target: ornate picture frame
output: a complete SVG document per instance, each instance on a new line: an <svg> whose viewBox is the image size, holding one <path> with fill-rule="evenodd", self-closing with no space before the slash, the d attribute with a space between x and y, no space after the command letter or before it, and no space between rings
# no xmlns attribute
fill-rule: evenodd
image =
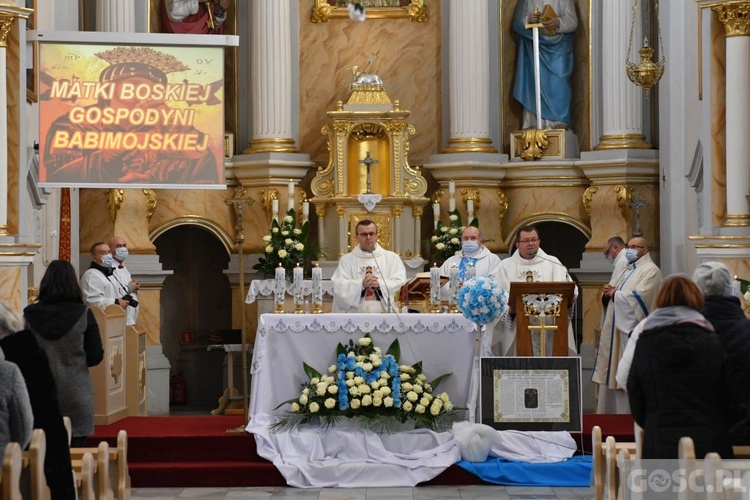
<svg viewBox="0 0 750 500"><path fill-rule="evenodd" d="M399 0L390 2L382 0L361 0L358 2L365 7L367 17L371 19L409 19L410 21L423 22L427 21L427 12L424 4L424 0ZM345 2L334 0L314 0L314 4L312 8L311 17L312 22L317 23L327 22L331 19L349 19L349 13ZM383 4L393 4L398 3L398 6L379 6Z"/></svg>
<svg viewBox="0 0 750 500"><path fill-rule="evenodd" d="M28 46L31 51L32 59L32 68L26 68L26 97L28 102L38 102L39 77L38 74L38 54L36 42L31 42ZM34 13L29 16L26 26L28 30L36 30L37 26L36 20L37 4L37 0L25 0L25 7L34 10Z"/></svg>

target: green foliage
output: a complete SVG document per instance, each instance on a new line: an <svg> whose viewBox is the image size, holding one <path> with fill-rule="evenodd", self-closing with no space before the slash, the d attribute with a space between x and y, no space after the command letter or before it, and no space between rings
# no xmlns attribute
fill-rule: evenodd
<svg viewBox="0 0 750 500"><path fill-rule="evenodd" d="M317 259L321 254L321 247L309 239L310 223L306 220L298 229L295 209L290 209L280 222L274 219L271 224L270 233L262 238L265 245L264 254L253 268L266 278L271 278L275 276L275 269L281 264L286 271L287 279L291 280L293 271L298 263L305 269L305 275L309 276L311 272L312 261Z"/></svg>

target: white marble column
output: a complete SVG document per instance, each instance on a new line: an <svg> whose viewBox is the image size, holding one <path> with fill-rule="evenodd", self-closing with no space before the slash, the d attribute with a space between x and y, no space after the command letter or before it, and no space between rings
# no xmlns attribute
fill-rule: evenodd
<svg viewBox="0 0 750 500"><path fill-rule="evenodd" d="M450 137L444 153L472 152L497 153L489 136L489 49L488 0L450 0L449 31L449 62L448 66L449 80Z"/></svg>
<svg viewBox="0 0 750 500"><path fill-rule="evenodd" d="M134 0L96 0L96 30L102 32L122 32L131 33L135 32L135 5Z"/></svg>
<svg viewBox="0 0 750 500"><path fill-rule="evenodd" d="M635 85L628 79L625 68L623 55L628 53L629 36L633 13L633 0L608 0L602 3L602 115L603 121L602 136L594 149L648 149L652 147L645 139L643 132L643 88ZM630 57L632 62L641 62L637 51L642 47L643 41L641 24L642 8L639 8L633 34L633 45Z"/></svg>
<svg viewBox="0 0 750 500"><path fill-rule="evenodd" d="M747 136L750 125L750 97L747 92L750 87L750 1L737 4L713 7L726 30L726 104L726 190L727 214L724 226L750 226L750 207L748 201L750 193L750 142Z"/></svg>
<svg viewBox="0 0 750 500"><path fill-rule="evenodd" d="M298 152L292 132L292 116L291 101L292 89L291 6L289 1L267 0L255 0L250 2L251 14L251 81L252 135L249 148L243 153L282 152Z"/></svg>

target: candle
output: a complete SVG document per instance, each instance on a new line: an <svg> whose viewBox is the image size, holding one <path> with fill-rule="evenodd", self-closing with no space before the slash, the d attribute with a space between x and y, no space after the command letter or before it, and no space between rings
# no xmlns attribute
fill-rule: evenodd
<svg viewBox="0 0 750 500"><path fill-rule="evenodd" d="M459 286L459 271L456 265L452 265L449 271L449 276L450 304L456 304Z"/></svg>
<svg viewBox="0 0 750 500"><path fill-rule="evenodd" d="M454 193L455 195L455 182L453 181L449 181L449 194L453 195Z"/></svg>
<svg viewBox="0 0 750 500"><path fill-rule="evenodd" d="M322 270L317 263L312 270L312 300L314 306L322 306Z"/></svg>
<svg viewBox="0 0 750 500"><path fill-rule="evenodd" d="M733 292L735 296L739 298L742 296L741 289L741 282L739 281L737 276L735 274L733 283Z"/></svg>
<svg viewBox="0 0 750 500"><path fill-rule="evenodd" d="M449 199L449 212L452 213L455 211L455 198L451 197Z"/></svg>
<svg viewBox="0 0 750 500"><path fill-rule="evenodd" d="M302 205L303 221L304 222L308 221L309 215L309 205L310 205L308 201L304 201Z"/></svg>
<svg viewBox="0 0 750 500"><path fill-rule="evenodd" d="M439 220L440 214L440 204L436 202L437 203L433 203L434 226L435 229L437 229L437 225Z"/></svg>
<svg viewBox="0 0 750 500"><path fill-rule="evenodd" d="M272 202L272 218L278 221L279 204L279 200L277 199L273 199Z"/></svg>
<svg viewBox="0 0 750 500"><path fill-rule="evenodd" d="M469 264L467 268L466 275L466 280L468 280L476 277L476 268L473 264Z"/></svg>
<svg viewBox="0 0 750 500"><path fill-rule="evenodd" d="M467 210L470 216L471 215L472 215L474 211L474 200L472 199L468 199L467 202Z"/></svg>
<svg viewBox="0 0 750 500"><path fill-rule="evenodd" d="M286 272L284 268L280 263L279 265L275 270L275 281L274 298L274 302L276 306L276 310L280 312L283 307L284 302L285 298L286 286Z"/></svg>
<svg viewBox="0 0 750 500"><path fill-rule="evenodd" d="M293 294L294 302L295 306L301 306L303 303L303 271L298 262L296 266L293 270Z"/></svg>
<svg viewBox="0 0 750 500"><path fill-rule="evenodd" d="M430 298L431 304L436 305L440 302L439 296L440 284L440 268L437 267L436 262L430 269Z"/></svg>
<svg viewBox="0 0 750 500"><path fill-rule="evenodd" d="M294 196L294 184L292 180L290 180L288 184L288 193L289 197L293 198Z"/></svg>

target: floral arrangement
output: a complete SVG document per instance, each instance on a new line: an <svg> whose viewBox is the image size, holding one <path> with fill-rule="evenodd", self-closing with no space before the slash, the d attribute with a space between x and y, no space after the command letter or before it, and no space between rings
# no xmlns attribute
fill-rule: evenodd
<svg viewBox="0 0 750 500"><path fill-rule="evenodd" d="M375 347L369 333L355 342L350 339L348 345L337 344L337 362L328 368L328 374L322 374L306 364L302 365L309 381L303 384L299 398L283 402L279 407L289 403L291 408L287 415L271 426L273 431L285 431L307 424L329 427L334 425L343 417L357 419L362 426L377 432L392 432L398 424L410 420L421 426L438 431L450 429L453 423L462 420L463 409L455 408L446 392L433 396L433 391L448 374L442 375L429 383L423 371L421 361L413 365L399 365L400 349L398 339L394 341L384 355L379 347Z"/></svg>
<svg viewBox="0 0 750 500"><path fill-rule="evenodd" d="M742 295L745 302L745 306L744 310L746 314L750 314L750 281L742 279L738 279L740 283L740 291Z"/></svg>
<svg viewBox="0 0 750 500"><path fill-rule="evenodd" d="M485 325L494 322L506 311L507 305L506 291L493 280L486 276L478 276L465 282L458 292L457 306L466 318L476 323Z"/></svg>
<svg viewBox="0 0 750 500"><path fill-rule="evenodd" d="M449 223L446 227L441 221L438 221L435 233L431 238L431 242L435 249L435 258L433 259L439 266L452 255L461 255L461 235L466 226L462 225L461 215L457 209L449 213ZM478 219L475 217L470 224L471 226L478 227Z"/></svg>
<svg viewBox="0 0 750 500"><path fill-rule="evenodd" d="M293 268L299 263L303 266L308 274L312 261L318 258L321 250L310 244L309 239L310 224L307 220L298 229L295 209L290 209L282 219L280 224L275 218L272 222L269 234L262 238L265 245L265 253L253 267L265 278L274 277L275 270L280 263L285 268L287 275L291 276Z"/></svg>

